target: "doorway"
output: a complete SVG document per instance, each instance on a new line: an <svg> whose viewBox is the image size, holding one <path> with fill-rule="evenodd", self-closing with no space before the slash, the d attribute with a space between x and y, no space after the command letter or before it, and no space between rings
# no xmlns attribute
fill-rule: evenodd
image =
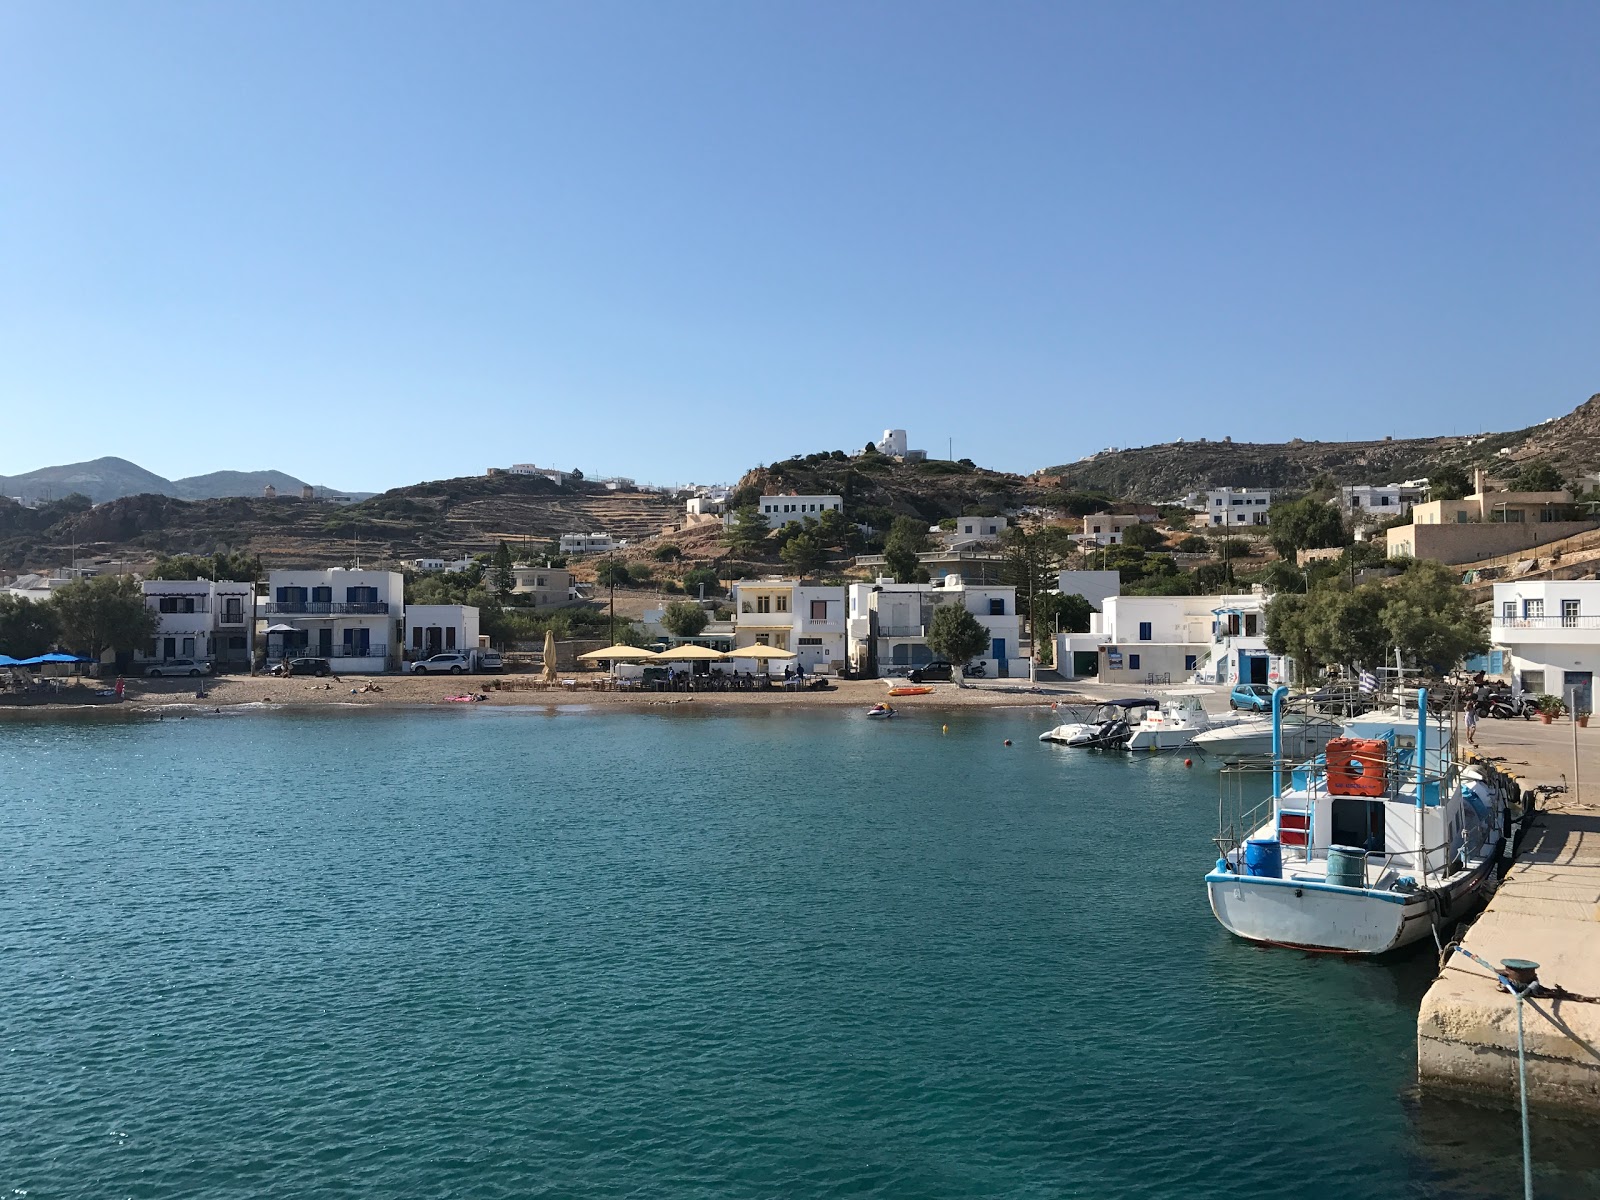
<svg viewBox="0 0 1600 1200"><path fill-rule="evenodd" d="M1383 801L1348 797L1334 797L1332 801L1331 824L1331 840L1334 845L1363 848L1370 852L1386 853L1385 836L1385 806Z"/></svg>

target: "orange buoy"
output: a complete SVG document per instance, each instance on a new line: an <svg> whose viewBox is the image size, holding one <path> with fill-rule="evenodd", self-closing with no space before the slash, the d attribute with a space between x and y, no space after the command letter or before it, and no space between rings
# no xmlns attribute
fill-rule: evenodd
<svg viewBox="0 0 1600 1200"><path fill-rule="evenodd" d="M1009 738L1004 741L1005 746L1009 747L1012 745L1012 741Z"/></svg>
<svg viewBox="0 0 1600 1200"><path fill-rule="evenodd" d="M1184 762L1185 767L1192 767L1192 759L1186 758Z"/></svg>

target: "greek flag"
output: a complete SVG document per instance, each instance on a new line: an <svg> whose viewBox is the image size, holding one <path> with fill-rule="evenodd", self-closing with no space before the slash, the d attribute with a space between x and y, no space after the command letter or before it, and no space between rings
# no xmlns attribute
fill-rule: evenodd
<svg viewBox="0 0 1600 1200"><path fill-rule="evenodd" d="M1372 694L1378 691L1378 680L1372 672L1363 669L1359 677L1359 691L1364 694Z"/></svg>

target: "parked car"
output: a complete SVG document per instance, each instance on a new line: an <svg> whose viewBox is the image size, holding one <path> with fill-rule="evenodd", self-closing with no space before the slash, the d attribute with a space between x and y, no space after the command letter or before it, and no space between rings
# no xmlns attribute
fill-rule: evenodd
<svg viewBox="0 0 1600 1200"><path fill-rule="evenodd" d="M937 660L912 669L909 674L908 679L914 683L941 682L949 682L952 678L952 665L949 661Z"/></svg>
<svg viewBox="0 0 1600 1200"><path fill-rule="evenodd" d="M480 672L497 673L504 669L502 656L499 651L491 649L486 649L473 652L474 667Z"/></svg>
<svg viewBox="0 0 1600 1200"><path fill-rule="evenodd" d="M332 673L332 667L326 659L309 657L289 659L287 666L287 674L294 675L328 676Z"/></svg>
<svg viewBox="0 0 1600 1200"><path fill-rule="evenodd" d="M1264 684L1239 683L1235 685L1230 695L1229 705L1231 709L1255 712L1270 712L1272 705L1272 689Z"/></svg>
<svg viewBox="0 0 1600 1200"><path fill-rule="evenodd" d="M443 652L410 664L410 673L418 675L437 673L461 674L471 670L471 663L467 655L459 652Z"/></svg>
<svg viewBox="0 0 1600 1200"><path fill-rule="evenodd" d="M146 672L148 677L177 676L197 677L210 672L210 663L186 658L177 658L150 665Z"/></svg>

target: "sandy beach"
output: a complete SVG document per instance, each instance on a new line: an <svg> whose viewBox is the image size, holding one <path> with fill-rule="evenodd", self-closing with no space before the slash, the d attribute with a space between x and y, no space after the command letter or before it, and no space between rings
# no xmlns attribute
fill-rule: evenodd
<svg viewBox="0 0 1600 1200"><path fill-rule="evenodd" d="M572 684L549 684L529 675L438 677L403 676L319 678L228 675L200 680L127 678L123 702L97 696L98 683L91 681L53 693L10 694L0 699L0 715L81 712L91 710L130 712L153 711L172 706L219 708L247 705L306 708L331 706L457 708L447 697L481 692L492 705L542 706L575 704L648 708L684 705L711 707L865 707L891 698L896 708L1033 707L1082 698L1062 687L1030 689L1026 680L990 682L982 686L935 685L932 694L889 698L886 680L838 680L826 691L679 692L669 693L613 690L596 686L601 677L579 673Z"/></svg>

